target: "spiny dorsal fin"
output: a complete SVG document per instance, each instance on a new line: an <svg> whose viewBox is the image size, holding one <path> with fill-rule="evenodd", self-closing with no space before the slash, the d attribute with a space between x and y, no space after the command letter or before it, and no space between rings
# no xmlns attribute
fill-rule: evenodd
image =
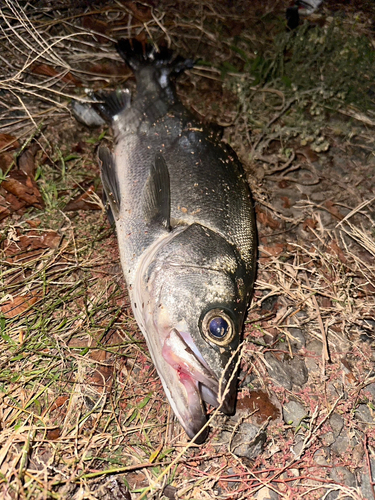
<svg viewBox="0 0 375 500"><path fill-rule="evenodd" d="M165 161L163 157L160 153L156 153L154 163L151 167L149 176L144 187L143 194L143 210L146 223L153 224L160 227L161 226L168 230L170 229L170 182L168 169Z"/></svg>
<svg viewBox="0 0 375 500"><path fill-rule="evenodd" d="M108 200L113 214L117 221L119 217L120 209L120 196L118 180L114 162L113 157L110 151L106 147L101 147L98 153L101 169L101 177L106 196Z"/></svg>

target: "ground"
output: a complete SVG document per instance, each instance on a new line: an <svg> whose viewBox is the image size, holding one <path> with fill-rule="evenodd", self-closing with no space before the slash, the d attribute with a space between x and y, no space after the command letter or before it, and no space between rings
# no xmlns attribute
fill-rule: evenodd
<svg viewBox="0 0 375 500"><path fill-rule="evenodd" d="M313 13L301 12L299 26L288 31L285 17L288 1L222 2L145 1L21 2L6 0L1 7L2 66L0 85L0 222L1 226L0 363L0 488L3 499L104 499L179 498L184 499L375 498L375 378L374 374L375 284L374 32L374 4L367 1L325 2ZM121 37L133 37L159 45L167 45L183 56L196 59L195 66L177 79L178 96L204 123L217 125L242 162L254 199L258 225L259 257L255 290L244 328L236 416L229 418L209 408L211 433L200 447L188 441L170 408L130 308L120 266L116 238L104 212L96 153L99 143L111 146L112 136L109 127L90 129L74 120L71 99L87 99L84 89L134 87L133 77L114 50L112 42Z"/></svg>

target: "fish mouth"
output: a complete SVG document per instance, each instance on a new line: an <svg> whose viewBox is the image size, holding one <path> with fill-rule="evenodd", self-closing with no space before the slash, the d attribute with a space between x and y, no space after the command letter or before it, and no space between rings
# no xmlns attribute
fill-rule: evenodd
<svg viewBox="0 0 375 500"><path fill-rule="evenodd" d="M204 403L207 403L217 408L219 407L222 412L229 415L234 413L236 394L236 387L235 376L228 386L223 369L223 376L220 380L211 371L195 349L190 348L184 337L188 337L193 345L190 335L184 333L183 337L178 330L172 329L165 339L162 351L162 355L165 360L175 371L179 382L184 387L186 398L185 407L181 412L175 411L176 414L184 428L190 438L192 438L200 431L207 421L206 411ZM201 443L206 439L208 432L208 427L195 439L195 443Z"/></svg>

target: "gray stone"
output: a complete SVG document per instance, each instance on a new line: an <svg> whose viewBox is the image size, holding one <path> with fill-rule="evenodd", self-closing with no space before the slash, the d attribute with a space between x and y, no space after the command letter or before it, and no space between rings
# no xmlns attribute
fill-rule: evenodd
<svg viewBox="0 0 375 500"><path fill-rule="evenodd" d="M288 361L281 361L274 356L271 352L265 353L265 358L269 366L268 368L269 374L275 382L287 389L291 390L294 385L301 387L307 382L308 374L304 359L297 356Z"/></svg>
<svg viewBox="0 0 375 500"><path fill-rule="evenodd" d="M374 422L374 415L373 413L368 406L364 404L360 404L355 411L355 417L360 423L369 424L373 424Z"/></svg>
<svg viewBox="0 0 375 500"><path fill-rule="evenodd" d="M364 390L367 392L369 392L372 397L372 400L375 401L375 383L370 383L372 384L367 385Z"/></svg>
<svg viewBox="0 0 375 500"><path fill-rule="evenodd" d="M322 353L322 344L319 340L315 340L306 345L306 349L308 353L305 358L305 364L309 373L319 373L321 370L320 366Z"/></svg>
<svg viewBox="0 0 375 500"><path fill-rule="evenodd" d="M354 474L348 469L346 467L340 466L338 467L334 467L331 469L330 476L335 482L344 484L347 486L352 487L356 487L356 478Z"/></svg>
<svg viewBox="0 0 375 500"><path fill-rule="evenodd" d="M308 378L308 371L304 359L296 356L290 361L289 371L292 381L293 385L301 387L307 382Z"/></svg>
<svg viewBox="0 0 375 500"><path fill-rule="evenodd" d="M306 346L306 340L303 331L299 328L290 328L289 333L293 338L289 340L291 344L296 350L300 350L301 348Z"/></svg>
<svg viewBox="0 0 375 500"><path fill-rule="evenodd" d="M275 491L267 487L262 487L257 493L255 496L256 500L278 500L280 497Z"/></svg>
<svg viewBox="0 0 375 500"><path fill-rule="evenodd" d="M283 406L283 417L285 422L289 425L291 425L295 428L300 425L301 421L308 416L306 411L302 404L295 401L290 401Z"/></svg>
<svg viewBox="0 0 375 500"><path fill-rule="evenodd" d="M292 382L291 377L286 364L282 362L275 358L275 356L270 352L265 353L265 358L269 366L268 369L269 374L274 381L278 383L286 389L291 390L292 388Z"/></svg>
<svg viewBox="0 0 375 500"><path fill-rule="evenodd" d="M292 447L292 451L295 456L295 457L299 456L303 448L304 438L303 434L299 433L298 433L295 438L295 442Z"/></svg>
<svg viewBox="0 0 375 500"><path fill-rule="evenodd" d="M330 416L329 420L332 430L335 439L339 436L344 426L344 420L342 416L336 413L334 413Z"/></svg>
<svg viewBox="0 0 375 500"><path fill-rule="evenodd" d="M245 422L239 426L236 434L233 439L231 444L231 448L234 454L241 457L245 457L251 459L255 459L262 452L264 444L266 440L266 434L264 430L260 431L259 427L249 423Z"/></svg>
<svg viewBox="0 0 375 500"><path fill-rule="evenodd" d="M321 438L325 446L329 446L333 444L335 441L335 437L333 432L328 432L326 433L321 435Z"/></svg>
<svg viewBox="0 0 375 500"><path fill-rule="evenodd" d="M356 439L355 438L350 436L348 431L344 428L333 444L331 446L331 450L338 456L342 456L348 449L348 448L352 451L354 447L358 444Z"/></svg>
<svg viewBox="0 0 375 500"><path fill-rule="evenodd" d="M370 472L367 467L367 464L362 470L362 471L360 475L360 489L362 494L365 499L371 499L375 496L374 495L373 489L370 482ZM372 473L372 481L375 481L375 460L370 460L370 461Z"/></svg>

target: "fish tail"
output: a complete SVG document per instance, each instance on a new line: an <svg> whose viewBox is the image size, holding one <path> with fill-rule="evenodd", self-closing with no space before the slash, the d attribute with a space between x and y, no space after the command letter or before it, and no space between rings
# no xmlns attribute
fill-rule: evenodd
<svg viewBox="0 0 375 500"><path fill-rule="evenodd" d="M149 44L143 44L135 39L120 39L115 45L116 49L120 55L135 73L143 67L150 66L166 69L169 76L171 73L177 74L194 66L195 61L191 59L185 59L180 56L174 56L173 51L165 47L160 47L158 50L153 46Z"/></svg>

